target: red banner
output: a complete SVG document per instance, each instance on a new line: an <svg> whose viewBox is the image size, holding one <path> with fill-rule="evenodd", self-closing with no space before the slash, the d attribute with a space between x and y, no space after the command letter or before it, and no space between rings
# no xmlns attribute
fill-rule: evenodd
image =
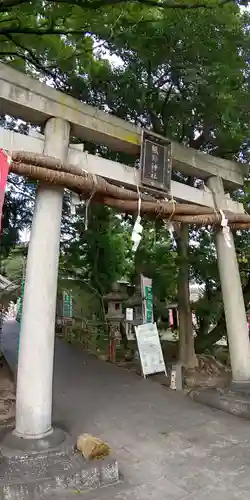
<svg viewBox="0 0 250 500"><path fill-rule="evenodd" d="M7 153L2 149L0 149L0 231L2 228L2 215L4 200L5 193L10 164L11 160Z"/></svg>

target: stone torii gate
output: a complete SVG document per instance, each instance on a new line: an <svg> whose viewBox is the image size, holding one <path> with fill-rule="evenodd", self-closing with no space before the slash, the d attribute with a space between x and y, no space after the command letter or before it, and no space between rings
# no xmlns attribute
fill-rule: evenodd
<svg viewBox="0 0 250 500"><path fill-rule="evenodd" d="M113 150L139 154L141 145L141 129L131 124L82 103L46 85L7 66L0 64L0 113L27 120L34 125L44 125L44 136L34 132L27 136L0 128L0 147L10 151L23 149L36 153L42 153L79 166L90 173L102 176L125 186L134 187L141 184L141 174L140 169L107 160L84 152L82 146L70 145L70 136L109 146ZM57 282L63 192L63 188L39 183L37 193L28 254L20 342L17 383L16 420L15 435L25 439L34 438L43 438L52 432L51 416L52 410L52 390ZM203 180L205 184L202 190L171 181L171 194L176 200L188 202L238 213L244 213L243 205L233 201L223 190L233 191L243 185L243 176L242 165L201 153L172 141L172 156L173 168L186 174ZM233 380L238 383L250 383L250 349L246 316L239 272L233 238L230 232L230 243L228 247L220 230L216 236L217 253L232 365Z"/></svg>

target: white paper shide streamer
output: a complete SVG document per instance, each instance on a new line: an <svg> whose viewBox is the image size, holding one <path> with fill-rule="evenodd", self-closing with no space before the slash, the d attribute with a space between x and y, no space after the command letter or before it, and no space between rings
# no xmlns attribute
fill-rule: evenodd
<svg viewBox="0 0 250 500"><path fill-rule="evenodd" d="M81 202L80 196L77 194L73 192L71 194L71 198L70 211L71 215L76 215L76 206L78 206Z"/></svg>
<svg viewBox="0 0 250 500"><path fill-rule="evenodd" d="M141 206L141 197L140 192L138 187L137 186L138 196L138 213L133 229L132 234L132 238L133 246L132 248L133 252L136 252L138 248L140 242L142 238L142 235L143 227L141 224L141 218L140 214Z"/></svg>
<svg viewBox="0 0 250 500"><path fill-rule="evenodd" d="M221 218L221 222L222 232L226 243L229 248L231 247L230 233L230 229L228 225L228 220L225 216L224 212L221 210L220 209Z"/></svg>

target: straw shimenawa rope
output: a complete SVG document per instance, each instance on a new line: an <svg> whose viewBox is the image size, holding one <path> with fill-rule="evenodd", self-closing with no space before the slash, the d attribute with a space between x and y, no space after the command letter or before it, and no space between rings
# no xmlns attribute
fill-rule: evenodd
<svg viewBox="0 0 250 500"><path fill-rule="evenodd" d="M138 196L137 192L118 187L108 182L100 176L90 174L79 167L71 164L65 164L56 158L40 154L32 153L24 151L16 151L11 154L12 161L10 170L16 174L26 176L35 180L44 181L48 183L60 185L67 187L73 191L86 193L90 194L94 190L116 198L129 199L137 200ZM146 195L145 199L154 199Z"/></svg>
<svg viewBox="0 0 250 500"><path fill-rule="evenodd" d="M64 187L79 194L83 194L86 197L94 193L92 201L96 203L102 203L123 212L132 213L136 213L138 209L138 192L119 187L107 181L103 178L99 176L90 174L79 167L67 163L63 163L59 160L53 157L24 151L14 151L11 155L11 160L10 171L34 180ZM221 226L221 215L212 208L202 207L198 205L175 203L173 212L173 201L160 200L160 202L149 195L141 194L141 204L140 213L168 220L171 215L171 221L181 223L193 224L198 226L209 225ZM250 216L246 214L234 214L230 212L225 212L224 214L228 220L228 223L232 229L246 229L250 228Z"/></svg>

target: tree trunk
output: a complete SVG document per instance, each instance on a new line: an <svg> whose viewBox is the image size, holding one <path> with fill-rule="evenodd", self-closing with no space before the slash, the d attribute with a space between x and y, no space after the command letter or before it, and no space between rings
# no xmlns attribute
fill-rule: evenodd
<svg viewBox="0 0 250 500"><path fill-rule="evenodd" d="M197 338L196 348L198 352L204 352L205 350L210 348L223 337L226 333L226 323L225 319L224 310L223 310L219 319L216 326L211 330L211 332L206 335ZM247 308L250 301L250 275L248 280L243 289L243 294L245 306Z"/></svg>
<svg viewBox="0 0 250 500"><path fill-rule="evenodd" d="M211 331L211 332L204 335L198 336L195 343L197 352L203 353L208 349L209 349L225 335L226 335L226 324L225 320L224 311L223 311L216 325Z"/></svg>
<svg viewBox="0 0 250 500"><path fill-rule="evenodd" d="M189 241L188 225L184 224L181 224L178 230L176 239L177 243L177 249L179 260L178 287L178 300L179 322L179 360L189 368L193 368L197 366L197 359L195 354L193 330L192 319L192 312L190 304L189 283L188 260L188 239Z"/></svg>

